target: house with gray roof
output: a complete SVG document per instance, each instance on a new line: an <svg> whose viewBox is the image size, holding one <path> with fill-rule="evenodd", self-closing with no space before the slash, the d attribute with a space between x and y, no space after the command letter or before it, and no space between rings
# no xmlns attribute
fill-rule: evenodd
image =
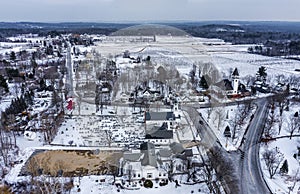
<svg viewBox="0 0 300 194"><path fill-rule="evenodd" d="M148 121L164 121L162 122L166 121L175 120L175 116L173 112L146 112L145 116L145 120Z"/></svg>
<svg viewBox="0 0 300 194"><path fill-rule="evenodd" d="M157 158L155 154L155 148L154 144L147 142L140 145L142 146L140 147L142 154L143 152L143 157L141 161L142 166L146 166L149 165L147 166L157 167Z"/></svg>
<svg viewBox="0 0 300 194"><path fill-rule="evenodd" d="M146 143L142 143L139 150L132 151L128 152L124 152L123 157L120 168L122 171L123 178L128 181L133 182L133 184L138 184L138 183L142 178L147 179L153 180L158 179L163 180L168 178L168 174L165 169L160 168L158 164L158 160L157 155L155 151L155 145L149 142L144 142Z"/></svg>
<svg viewBox="0 0 300 194"><path fill-rule="evenodd" d="M155 126L160 126L164 123L168 124L167 125L168 130L172 130L171 129L174 124L176 120L176 118L174 112L170 112L172 111L168 112L145 112L145 125L146 129L150 126L157 125Z"/></svg>
<svg viewBox="0 0 300 194"><path fill-rule="evenodd" d="M152 126L152 128L151 129L147 129L146 132L145 140L152 143L156 145L168 145L173 142L173 130L168 130L168 126L166 122L159 126Z"/></svg>

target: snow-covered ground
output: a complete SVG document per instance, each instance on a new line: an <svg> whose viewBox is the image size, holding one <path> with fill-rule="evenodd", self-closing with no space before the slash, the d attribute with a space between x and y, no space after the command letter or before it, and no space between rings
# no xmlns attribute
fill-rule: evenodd
<svg viewBox="0 0 300 194"><path fill-rule="evenodd" d="M224 44L221 40L215 45L207 45L208 39L188 37L159 37L158 35L157 41L149 43L141 42L132 43L128 42L125 42L121 44L112 42L98 43L96 49L104 56L111 54L118 54L122 53L126 50L129 50L132 55L151 55L151 58L156 59L160 61L164 60L165 62L168 60L170 64L175 63L180 64L180 69L184 66L190 70L193 63L202 62L204 63L209 62L213 63L219 70L221 72L228 74L229 70L236 67L239 69L241 77L252 75L254 76L260 66L266 66L268 75L273 76L277 74L283 74L292 75L290 74L300 75L300 72L296 72L295 69L300 69L300 61L286 59L279 57L270 57L247 53L247 48L253 45L238 45Z"/></svg>
<svg viewBox="0 0 300 194"><path fill-rule="evenodd" d="M242 78L248 75L254 76L260 66L266 65L270 83L274 80L276 74L283 74L300 76L300 72L293 71L300 68L300 61L272 57L268 57L247 53L247 48L252 45L233 45L225 43L220 40L213 40L189 37L163 37L157 36L157 42L137 42L133 43L126 40L122 42L104 41L100 43L95 47L91 47L75 46L81 52L90 52L95 48L102 56L116 55L122 56L123 51L128 50L136 57L141 55L145 58L148 54L156 64L166 64L175 66L182 76L187 77L192 68L192 64L199 64L209 62L213 63L220 73L228 75L230 70L237 67ZM103 146L108 146L107 130L111 132L114 141L111 146L120 147L133 139L137 140L141 140L144 135L143 125L140 121L143 115L132 114L132 108L121 106L109 106L104 108L102 113L96 111L95 105L88 99L79 103L75 96L75 109L69 112L59 129L57 135L52 142L49 148L58 149L57 145L61 145L60 149L76 148L80 149L79 146L87 146L86 148L93 148ZM251 115L255 112L255 107L252 108L237 132L236 139L226 138L224 135L225 126L229 126L232 131L233 127L232 121L239 110L236 104L235 106L222 107L222 115L218 115L218 106L214 110L204 109L198 110L214 131L224 148L228 150L236 150L239 146ZM78 187L81 193L146 193L198 193L208 193L208 189L199 184L193 185L184 185L176 188L173 182L164 187L149 189L141 188L141 190L121 190L118 192L116 187L108 183L99 183L99 176L87 176L81 178L80 184L72 189L72 193L78 193ZM287 138L282 138L268 144L269 147L278 147L288 161L289 167L289 173L284 176L276 175L274 179L270 180L266 171L264 163L262 160L262 166L264 170L264 175L268 182L275 192L287 193L287 185L291 185L292 181L287 181L288 176L293 177L299 168L299 162L294 160L293 155L297 150L297 145L299 145L299 138L294 138L291 140ZM39 149L43 148L43 134L37 134L37 137L31 142L23 136L18 137L17 141L22 157L15 159L24 161L14 167L6 178L11 182L17 177L21 167L22 167L35 148ZM186 112L181 112L182 120L180 130L176 130L176 142L184 141L196 139L200 140L192 123L191 119ZM37 113L47 109L51 98L42 99L36 98L34 109L35 113ZM128 59L124 59L120 57L117 61L118 66L122 68L134 68L137 64L130 64ZM3 98L1 102L0 111L5 109L11 102L11 98ZM8 48L9 51L19 51L25 45L0 45L3 46L13 46L14 48ZM287 122L284 122L283 129L280 135L286 135ZM78 61L84 59L83 54L77 57L73 56L73 60ZM299 108L299 104L291 106L292 112ZM300 185L298 181L295 187L297 190ZM222 119L222 123L218 124L217 119ZM266 147L262 145L261 154ZM76 84L75 74L73 74L74 83ZM287 112L284 112L285 118L288 118ZM210 115L208 120L208 112L211 111ZM1 51L7 52L5 48ZM80 103L80 113L78 107Z"/></svg>
<svg viewBox="0 0 300 194"><path fill-rule="evenodd" d="M254 104L251 104L251 107L249 111L245 116L245 118L242 123L243 124L238 125L240 114L240 112L246 108L244 105L240 105L224 106L208 108L198 109L204 119L208 124L215 134L223 147L228 151L237 150L240 145L247 127L251 118L251 115L255 113L256 107ZM231 137L225 137L224 133L226 126L229 126L231 133ZM235 124L236 126L236 132L234 140L233 137L233 129Z"/></svg>
<svg viewBox="0 0 300 194"><path fill-rule="evenodd" d="M292 137L292 139L289 138L290 133L289 132L289 126L290 122L289 118L294 115L296 111L300 112L300 102L291 102L289 106L289 111L284 110L282 116L283 120L282 127L280 134L278 130L279 126L278 127L280 117L279 114L279 108L275 108L275 113L277 120L272 128L274 132L273 133L273 137L278 139L265 143L261 143L260 153L260 157L261 165L263 171L264 177L271 189L275 193L281 193L279 194L289 193L289 186L291 189L290 193L296 194L300 192L300 160L295 159L293 154L298 154L298 150L300 139L299 134L300 136L300 132L297 128L293 135L298 135L298 137ZM278 170L274 177L271 180L270 178L265 161L263 158L263 153L267 150L275 149L277 148L279 152L283 154L283 159L279 166ZM284 174L280 174L279 171L283 164L284 160L287 160L288 166L288 173Z"/></svg>
<svg viewBox="0 0 300 194"><path fill-rule="evenodd" d="M112 177L94 176L86 176L80 178L80 183L79 185L79 180L75 180L78 184L78 188L76 185L71 191L71 193L84 193L82 194L90 193L113 194L118 194L116 193L125 194L141 194L139 193L148 194L163 194L170 193L174 194L176 193L181 194L186 193L205 194L209 193L209 191L206 186L205 184L201 184L189 185L180 184L180 186L176 187L176 185L173 181L165 186L160 186L154 182L154 184L153 188L146 188L142 187L141 189L135 190L131 190L119 189L115 186L111 184L112 180ZM98 180L105 178L106 178L106 182L101 182ZM78 192L79 187L80 188L80 192Z"/></svg>

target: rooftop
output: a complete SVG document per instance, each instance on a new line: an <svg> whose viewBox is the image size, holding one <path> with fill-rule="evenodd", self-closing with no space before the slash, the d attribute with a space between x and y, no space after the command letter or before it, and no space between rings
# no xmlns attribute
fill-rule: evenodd
<svg viewBox="0 0 300 194"><path fill-rule="evenodd" d="M159 121L170 120L174 120L175 118L174 114L172 113L174 112L146 112L145 118L146 116L146 121Z"/></svg>

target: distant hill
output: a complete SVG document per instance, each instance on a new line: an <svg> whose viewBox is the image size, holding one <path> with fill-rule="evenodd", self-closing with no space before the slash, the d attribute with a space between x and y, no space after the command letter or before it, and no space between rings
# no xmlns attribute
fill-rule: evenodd
<svg viewBox="0 0 300 194"><path fill-rule="evenodd" d="M0 37L6 37L21 34L33 33L43 35L47 35L54 32L61 33L70 33L85 34L83 33L92 34L101 34L108 35L120 29L128 27L134 24L127 24L105 23L87 23L83 22L61 23L50 23L28 22L0 22Z"/></svg>
<svg viewBox="0 0 300 194"><path fill-rule="evenodd" d="M164 35L180 36L184 36L188 35L188 33L178 28L173 27L171 26L155 24L144 24L146 25L141 25L133 26L126 28L122 29L112 33L111 35L116 36L145 36Z"/></svg>
<svg viewBox="0 0 300 194"><path fill-rule="evenodd" d="M151 36L156 35L164 35L181 36L190 35L198 37L211 38L219 38L234 44L263 44L267 41L296 41L300 40L300 22L260 22L238 21L204 21L202 22L180 22L149 24L140 25L137 23L107 23L85 22L46 23L32 22L0 22L0 36L2 38L19 34L32 33L36 33L41 35L58 34L62 33L93 34L132 36L133 35Z"/></svg>

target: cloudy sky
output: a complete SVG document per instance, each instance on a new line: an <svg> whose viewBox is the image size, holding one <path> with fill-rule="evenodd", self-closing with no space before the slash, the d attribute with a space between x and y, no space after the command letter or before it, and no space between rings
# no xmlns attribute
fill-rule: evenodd
<svg viewBox="0 0 300 194"><path fill-rule="evenodd" d="M300 21L300 0L2 0L0 8L0 21L28 21L51 22L86 21L98 22L135 21L163 21L186 20L194 21L215 20L254 20L267 21L271 20L288 21Z"/></svg>

